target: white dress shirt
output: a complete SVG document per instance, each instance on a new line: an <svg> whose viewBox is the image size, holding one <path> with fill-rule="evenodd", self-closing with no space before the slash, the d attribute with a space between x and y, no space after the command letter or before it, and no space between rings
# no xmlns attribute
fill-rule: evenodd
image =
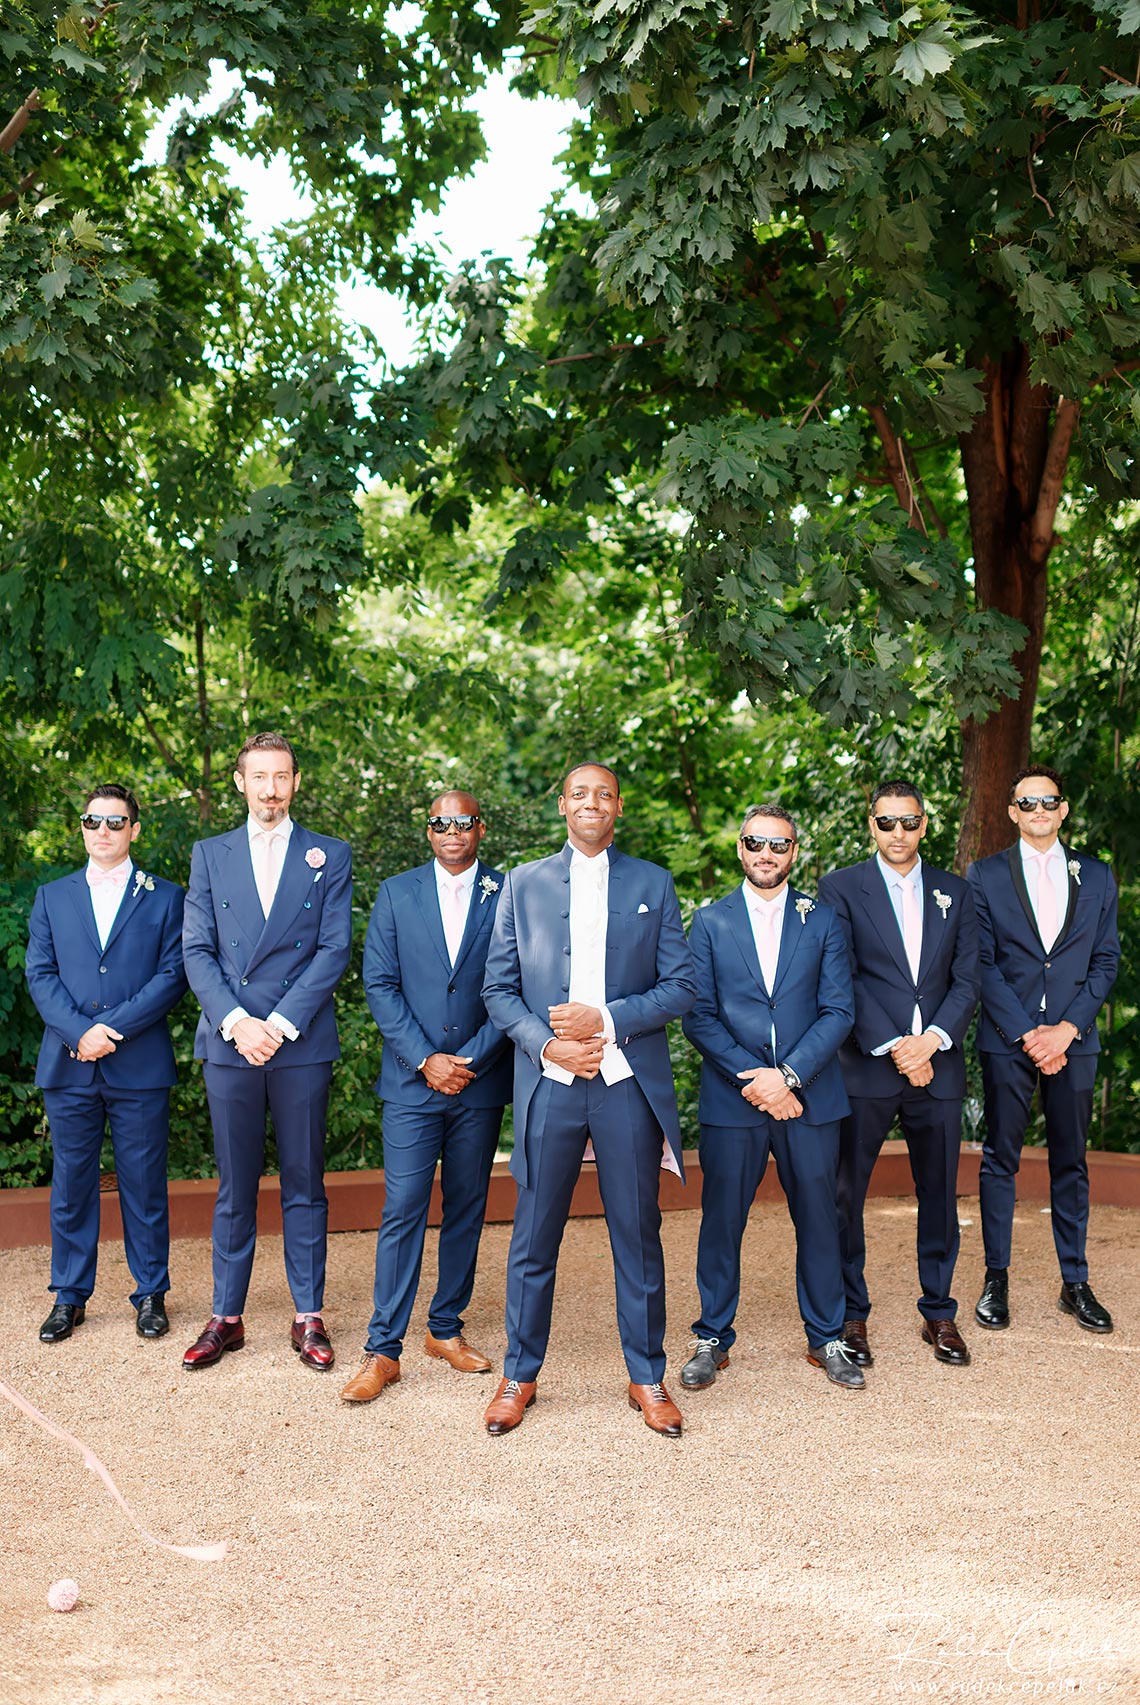
<svg viewBox="0 0 1140 1705"><path fill-rule="evenodd" d="M768 899L746 879L741 883L754 942L766 990L770 996L773 991L781 944L789 889L786 883L775 898ZM778 1060L775 1020L771 1021L771 1041L773 1061Z"/></svg>
<svg viewBox="0 0 1140 1705"><path fill-rule="evenodd" d="M478 866L476 861L457 877L445 869L437 859L433 861L442 924L450 963L454 968L464 936Z"/></svg>
<svg viewBox="0 0 1140 1705"><path fill-rule="evenodd" d="M270 829L264 829L251 814L247 818L247 832L255 882L264 915L267 920L276 893L294 825L288 815ZM292 1022L275 1010L264 1021L280 1031L288 1041L296 1041L300 1033ZM246 1008L238 1005L227 1014L219 1029L224 1041L231 1041L234 1027L240 1019L250 1016ZM267 866L264 859L266 850L269 855Z"/></svg>
<svg viewBox="0 0 1140 1705"><path fill-rule="evenodd" d="M876 863L885 883L899 929L905 944L904 913L904 885L908 885L917 905L918 918L923 930L925 926L924 891L922 877L922 858L918 858L912 870L905 875L901 874L877 852ZM939 1027L931 1025L930 1030L939 1037L939 1051L947 1051L953 1044L948 1034ZM913 1013L911 1035L921 1035L924 1029L920 1008L916 1002ZM888 1053L903 1037L897 1036L871 1051L874 1058ZM912 966L912 974L917 982L917 972Z"/></svg>
<svg viewBox="0 0 1140 1705"><path fill-rule="evenodd" d="M1056 923L1056 933L1051 941L1042 939L1046 952L1051 951L1064 924L1069 904L1069 882L1068 863L1064 849L1056 840L1045 856L1044 870L1054 891ZM1026 885L1034 915L1040 930L1039 885L1041 870L1040 854L1022 837L1019 844Z"/></svg>
<svg viewBox="0 0 1140 1705"><path fill-rule="evenodd" d="M89 860L86 874L96 927L101 948L105 949L112 928L127 891L133 869L132 860L128 857L107 871ZM121 872L122 881L104 880L105 877L118 878Z"/></svg>
<svg viewBox="0 0 1140 1705"><path fill-rule="evenodd" d="M608 850L591 858L574 847L570 865L570 974L567 1001L597 1007L602 1017L602 1034L606 1039L599 1072L608 1086L633 1076L632 1068L615 1042L615 1029L611 1014L605 1004L605 977L608 922L608 895L609 863ZM573 1082L575 1074L547 1059L543 1054L543 1073L566 1085Z"/></svg>

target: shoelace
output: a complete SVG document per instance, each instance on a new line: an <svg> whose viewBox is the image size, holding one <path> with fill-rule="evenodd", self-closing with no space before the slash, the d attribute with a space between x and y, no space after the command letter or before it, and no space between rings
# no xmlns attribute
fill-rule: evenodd
<svg viewBox="0 0 1140 1705"><path fill-rule="evenodd" d="M510 1395L514 1396L521 1395L521 1390L520 1383L516 1380L512 1380L507 1381L502 1394L504 1397Z"/></svg>
<svg viewBox="0 0 1140 1705"><path fill-rule="evenodd" d="M646 1388L651 1398L655 1401L670 1401L662 1383L658 1382L650 1385Z"/></svg>
<svg viewBox="0 0 1140 1705"><path fill-rule="evenodd" d="M693 1356L705 1353L713 1354L720 1346L718 1338L696 1338L692 1352Z"/></svg>

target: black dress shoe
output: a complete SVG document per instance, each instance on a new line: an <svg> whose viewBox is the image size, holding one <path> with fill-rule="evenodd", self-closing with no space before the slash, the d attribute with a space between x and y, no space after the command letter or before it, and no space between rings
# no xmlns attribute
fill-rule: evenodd
<svg viewBox="0 0 1140 1705"><path fill-rule="evenodd" d="M842 1338L851 1359L860 1367L869 1367L873 1365L873 1356L870 1349L867 1331L867 1324L865 1320L849 1319L844 1322Z"/></svg>
<svg viewBox="0 0 1140 1705"><path fill-rule="evenodd" d="M1088 1282L1079 1282L1071 1284L1063 1284L1057 1306L1061 1311L1075 1316L1079 1325L1088 1330L1100 1333L1110 1333L1113 1329L1113 1322L1110 1314L1097 1300Z"/></svg>
<svg viewBox="0 0 1140 1705"><path fill-rule="evenodd" d="M140 1299L137 1308L136 1331L142 1337L152 1339L161 1337L169 1331L169 1323L164 1304L164 1294L154 1294Z"/></svg>
<svg viewBox="0 0 1140 1705"><path fill-rule="evenodd" d="M38 1332L40 1341L47 1343L62 1341L71 1336L74 1329L85 1320L85 1306L56 1302Z"/></svg>
<svg viewBox="0 0 1140 1705"><path fill-rule="evenodd" d="M975 1308L975 1318L980 1326L990 1329L1005 1329L1010 1323L1008 1304L1008 1273L987 1270L983 1292Z"/></svg>

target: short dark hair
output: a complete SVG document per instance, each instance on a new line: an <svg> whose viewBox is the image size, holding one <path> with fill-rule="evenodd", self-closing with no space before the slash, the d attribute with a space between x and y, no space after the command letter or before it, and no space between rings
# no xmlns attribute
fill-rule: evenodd
<svg viewBox="0 0 1140 1705"><path fill-rule="evenodd" d="M787 809L775 802L748 805L742 819L739 835L743 835L749 821L758 816L771 817L786 822L790 827L792 839L798 842L798 830L795 820Z"/></svg>
<svg viewBox="0 0 1140 1705"><path fill-rule="evenodd" d="M117 799L126 805L130 821L132 825L139 820L139 805L133 793L123 785L118 783L109 783L96 786L86 794L84 810L85 815L93 799L101 797Z"/></svg>
<svg viewBox="0 0 1140 1705"><path fill-rule="evenodd" d="M1064 798L1064 787L1062 778L1057 770L1046 764L1034 764L1020 770L1011 781L1009 798L1011 804L1016 800L1021 784L1030 777L1041 776L1052 782L1058 795Z"/></svg>
<svg viewBox="0 0 1140 1705"><path fill-rule="evenodd" d="M603 761L591 758L587 758L574 763L565 772L560 787L560 796L565 794L567 784L570 778L581 769L589 767L599 768L610 774L614 781L619 797L621 793L621 785L619 776L613 766Z"/></svg>
<svg viewBox="0 0 1140 1705"><path fill-rule="evenodd" d="M295 751L288 739L280 733L269 731L258 733L245 741L236 758L235 768L240 771L244 770L244 761L251 752L281 751L287 753L290 758L294 775L297 774L299 768Z"/></svg>
<svg viewBox="0 0 1140 1705"><path fill-rule="evenodd" d="M908 779L896 777L881 781L872 792L870 803L870 815L875 815L877 805L883 797L911 797L917 802L920 813L925 814L925 806L924 797L920 789Z"/></svg>

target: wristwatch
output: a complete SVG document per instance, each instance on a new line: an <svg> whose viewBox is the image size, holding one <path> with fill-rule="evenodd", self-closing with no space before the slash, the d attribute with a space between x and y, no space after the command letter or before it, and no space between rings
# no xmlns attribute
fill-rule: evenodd
<svg viewBox="0 0 1140 1705"><path fill-rule="evenodd" d="M416 1070L418 1072L422 1072L427 1060L429 1056L425 1056L423 1060L417 1065Z"/></svg>
<svg viewBox="0 0 1140 1705"><path fill-rule="evenodd" d="M793 1090L799 1090L802 1086L801 1081L796 1073L790 1066L785 1064L777 1066L787 1086Z"/></svg>

